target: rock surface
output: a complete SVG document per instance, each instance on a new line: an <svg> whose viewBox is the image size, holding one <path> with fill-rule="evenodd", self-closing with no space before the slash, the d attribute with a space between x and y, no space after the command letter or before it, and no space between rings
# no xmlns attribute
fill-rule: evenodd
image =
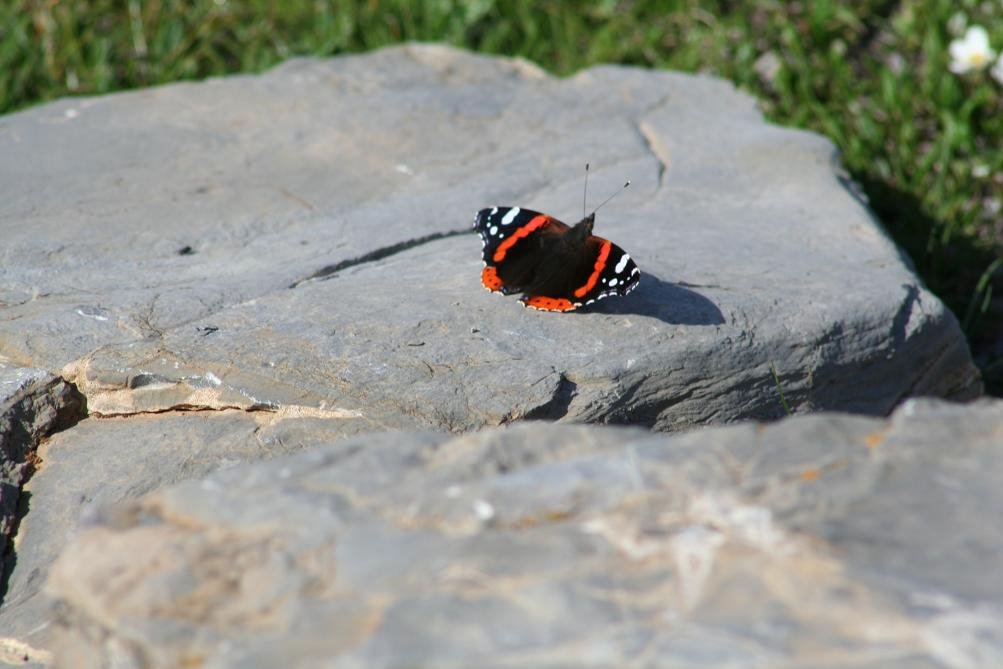
<svg viewBox="0 0 1003 669"><path fill-rule="evenodd" d="M888 420L836 415L797 417L766 426L749 423L673 436L623 428L527 424L455 437L439 434L386 434L354 438L275 461L231 468L107 510L69 546L55 565L50 585L66 616L56 649L64 667L178 667L624 666L749 667L1003 667L1003 581L997 567L1003 544L998 518L1003 517L1003 401L963 406L911 399Z"/></svg>
<svg viewBox="0 0 1003 669"><path fill-rule="evenodd" d="M60 372L87 396L91 412L113 415L182 407L302 407L355 417L378 429L406 417L434 429L464 430L529 417L647 425L661 430L782 413L771 365L795 410L833 409L885 414L905 396L927 394L964 398L979 394L978 377L955 319L919 282L861 204L843 187L833 146L819 136L765 124L751 99L717 79L618 67L597 67L565 80L553 79L526 62L477 56L440 46L413 45L324 61L297 60L262 75L176 85L92 99L66 100L0 119L0 302L0 354L12 363ZM634 187L601 211L596 229L633 253L645 276L632 296L566 316L533 312L481 289L479 242L469 231L472 214L486 204L519 204L575 220L586 160L594 165L593 193L611 190L629 175Z"/></svg>
<svg viewBox="0 0 1003 669"><path fill-rule="evenodd" d="M263 459L365 432L424 429L458 432L529 418L635 425L665 430L783 414L778 384L793 412L831 409L884 415L906 396L930 394L964 400L979 394L981 386L956 320L920 283L861 203L845 188L831 144L812 134L766 125L749 98L714 78L602 66L559 81L523 61L481 57L439 46L411 45L360 56L290 62L266 74L175 85L90 99L63 100L0 119L0 544L17 527L11 574L0 603L0 659L45 661L53 613L38 592L52 561L75 530L80 515L237 462ZM596 230L630 251L643 271L642 285L629 296L566 316L521 309L515 300L487 294L479 285L480 243L468 228L476 209L513 203L576 220L584 162L593 164L591 192L601 195L631 178L634 186L600 212ZM85 404L90 418L44 442L44 436L82 417ZM26 485L25 478L40 457L42 467Z"/></svg>
<svg viewBox="0 0 1003 669"><path fill-rule="evenodd" d="M14 541L22 528L21 522L30 505L31 494L25 492L25 486L40 461L39 451L44 439L51 433L72 426L86 414L85 400L70 383L43 370L0 365L0 603L8 601L11 590L9 581L13 572L20 574L25 570L16 570L18 559ZM36 649L22 639L14 638L23 628L15 623L30 622L8 614L8 607L0 611L0 664L50 659L47 651ZM44 577L52 556L41 564L29 562ZM43 616L34 616L33 622L40 622ZM38 605L43 606L41 598L34 598Z"/></svg>
<svg viewBox="0 0 1003 669"><path fill-rule="evenodd" d="M43 370L16 368L0 364L0 572L7 573L11 566L7 562L11 540L17 530L22 487L32 473L37 459L37 448L46 435L77 420L85 412L82 399L68 383Z"/></svg>
<svg viewBox="0 0 1003 669"><path fill-rule="evenodd" d="M0 614L0 660L4 659L4 638L14 639L37 651L47 648L54 614L48 601L38 595L52 563L76 528L81 518L88 518L101 506L137 496L171 483L202 476L214 469L245 461L260 460L330 441L344 433L340 421L320 421L310 418L281 418L270 412L247 412L231 410L218 412L178 412L122 418L88 419L46 441L36 453L43 466L24 487L29 509L20 524L16 546L16 567L12 572Z"/></svg>

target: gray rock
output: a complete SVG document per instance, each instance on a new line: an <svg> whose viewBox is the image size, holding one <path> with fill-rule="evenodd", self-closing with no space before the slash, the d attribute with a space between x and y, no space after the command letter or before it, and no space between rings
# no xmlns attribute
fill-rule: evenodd
<svg viewBox="0 0 1003 669"><path fill-rule="evenodd" d="M42 370L18 368L0 364L0 571L6 573L9 569L7 557L11 547L10 542L18 525L21 488L33 471L37 458L37 446L47 434L78 419L84 411L82 399L68 383Z"/></svg>
<svg viewBox="0 0 1003 669"><path fill-rule="evenodd" d="M20 522L28 507L30 494L25 494L23 488L41 460L38 451L43 439L52 432L73 425L85 413L84 400L69 383L43 370L21 368L0 364L0 604L9 594L8 580L17 563L14 540L20 528ZM39 651L19 639L13 638L18 632L0 612L0 664L7 662L21 663L50 659L46 650Z"/></svg>
<svg viewBox="0 0 1003 669"><path fill-rule="evenodd" d="M0 119L0 381L16 380L0 397L0 433L20 435L3 443L1 544L20 516L13 572L0 608L0 660L44 660L53 614L37 592L52 560L94 505L126 500L236 461L259 459L365 432L422 428L458 432L529 418L638 425L663 430L783 414L778 385L795 413L829 408L883 415L908 395L936 395L964 400L980 393L978 376L954 317L922 286L863 205L844 186L832 145L817 136L764 124L751 99L715 78L602 66L559 81L523 61L476 56L441 46L411 45L360 56L290 62L268 73L57 102ZM585 161L593 163L592 193L602 194L631 177L633 188L600 211L597 230L634 254L645 276L636 292L579 314L559 315L523 310L515 300L486 294L478 284L480 243L468 230L475 210L491 204L523 204L574 221ZM40 437L70 422L52 416L81 417L84 397L90 418L39 447ZM364 471L374 500L406 488L394 477L375 483ZM416 598L396 619L403 630L428 605ZM27 456L41 456L40 471L25 485ZM615 643L646 645L649 637L631 632ZM498 620L515 617L509 601L498 602ZM359 611L339 600L348 619ZM428 486L421 473L409 489Z"/></svg>
<svg viewBox="0 0 1003 669"><path fill-rule="evenodd" d="M240 462L266 459L332 441L346 433L345 421L262 411L223 410L194 412L173 412L117 418L89 418L43 442L33 457L39 469L23 487L28 511L19 525L13 568L0 609L0 663L18 661L18 651L4 652L5 642L33 657L46 658L55 613L40 592L50 565L79 526L103 506L137 497L168 484L202 476L218 468L232 466Z"/></svg>
<svg viewBox="0 0 1003 669"><path fill-rule="evenodd" d="M384 434L359 437L273 461L231 468L104 510L57 560L49 586L64 612L56 649L65 666L349 667L456 666L916 667L987 668L1003 665L1003 581L996 566L1002 550L1003 402L981 402L968 407L912 399L886 421L842 415L796 417L767 426L748 423L672 436L621 428L527 424L454 437L438 434Z"/></svg>
<svg viewBox="0 0 1003 669"><path fill-rule="evenodd" d="M918 281L866 210L842 185L834 148L819 136L765 124L751 99L715 78L602 66L559 81L523 61L481 57L440 46L413 45L323 61L295 60L258 77L235 77L55 103L0 119L0 299L6 304L0 334L0 354L13 362L61 373L87 396L91 411L111 416L179 407L322 410L382 425L412 419L432 429L464 430L529 417L646 425L662 430L783 413L771 367L794 411L833 409L883 414L910 394L968 398L980 393L978 376L954 317ZM535 312L481 290L479 242L468 230L474 211L490 204L520 204L575 220L585 161L593 164L593 193L608 191L630 176L634 187L601 211L596 229L634 254L645 276L634 294L570 316Z"/></svg>

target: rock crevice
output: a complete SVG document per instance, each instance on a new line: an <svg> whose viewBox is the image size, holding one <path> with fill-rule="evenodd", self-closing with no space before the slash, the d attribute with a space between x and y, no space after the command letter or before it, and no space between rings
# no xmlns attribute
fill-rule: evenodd
<svg viewBox="0 0 1003 669"><path fill-rule="evenodd" d="M357 257L344 260L334 264L323 267L304 278L296 281L289 285L290 290L305 283L317 280L330 278L343 270L366 263L377 261L430 242L458 235L472 234L470 229L463 229L431 234L386 246Z"/></svg>
<svg viewBox="0 0 1003 669"><path fill-rule="evenodd" d="M29 509L26 498L22 490L36 470L39 462L37 452L39 445L49 435L71 427L87 415L86 400L73 384L42 370L10 367L0 364L0 389L4 393L0 398L0 606L7 591L7 581L17 561L14 545L20 522Z"/></svg>

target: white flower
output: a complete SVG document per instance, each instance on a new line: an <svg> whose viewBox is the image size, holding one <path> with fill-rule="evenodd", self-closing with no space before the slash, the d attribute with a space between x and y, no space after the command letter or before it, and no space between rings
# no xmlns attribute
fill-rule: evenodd
<svg viewBox="0 0 1003 669"><path fill-rule="evenodd" d="M991 70L991 74L994 79L1001 85L1003 85L1003 54L1001 54L999 58L993 66Z"/></svg>
<svg viewBox="0 0 1003 669"><path fill-rule="evenodd" d="M990 48L987 31L982 26L972 26L967 29L963 38L955 40L950 43L949 50L952 60L948 68L957 75L973 70L980 70L986 67L995 57L995 52Z"/></svg>
<svg viewBox="0 0 1003 669"><path fill-rule="evenodd" d="M967 18L963 12L957 12L948 20L947 27L950 34L955 35L961 35L965 30L967 23Z"/></svg>

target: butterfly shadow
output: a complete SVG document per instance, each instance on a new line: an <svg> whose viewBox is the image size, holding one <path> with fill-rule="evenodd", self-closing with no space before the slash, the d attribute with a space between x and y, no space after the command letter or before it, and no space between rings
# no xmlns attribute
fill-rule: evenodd
<svg viewBox="0 0 1003 669"><path fill-rule="evenodd" d="M605 299L581 310L585 313L592 313L651 316L671 325L716 325L725 323L723 315L714 302L689 287L698 288L702 286L669 282L645 272L637 287L626 296L614 299Z"/></svg>

